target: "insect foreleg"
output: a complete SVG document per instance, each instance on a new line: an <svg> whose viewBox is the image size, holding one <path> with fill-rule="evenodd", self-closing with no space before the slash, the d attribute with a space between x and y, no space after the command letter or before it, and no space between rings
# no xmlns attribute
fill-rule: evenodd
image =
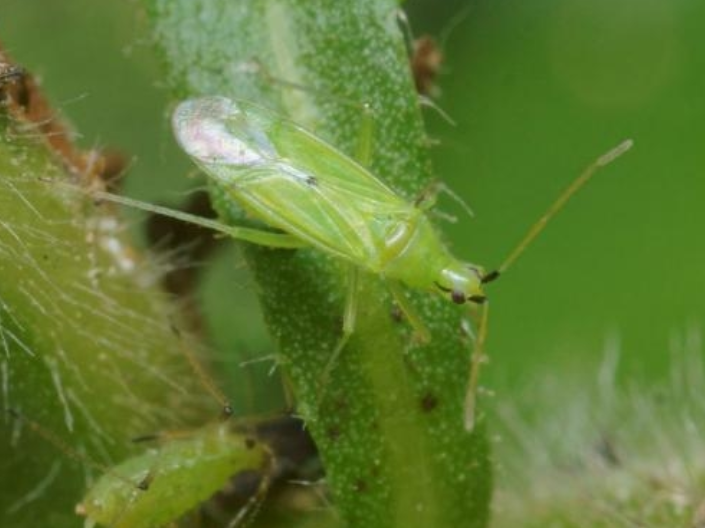
<svg viewBox="0 0 705 528"><path fill-rule="evenodd" d="M399 283L395 282L389 282L388 285L389 290L393 297L395 302L415 332L415 337L422 343L428 343L431 339L430 333L413 307L406 297Z"/></svg>

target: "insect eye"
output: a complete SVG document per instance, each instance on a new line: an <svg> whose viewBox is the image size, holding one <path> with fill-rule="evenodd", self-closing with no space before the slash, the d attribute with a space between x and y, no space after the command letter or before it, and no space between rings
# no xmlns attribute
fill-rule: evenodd
<svg viewBox="0 0 705 528"><path fill-rule="evenodd" d="M462 292L458 291L452 291L451 295L451 299L454 303L459 304L464 304L467 300L465 296Z"/></svg>
<svg viewBox="0 0 705 528"><path fill-rule="evenodd" d="M457 304L464 304L468 300L472 300L472 297L466 298L465 294L462 291L454 290L451 288L446 287L437 282L434 282L435 286L441 291L445 293L450 293L450 297L451 301ZM480 297L479 295L474 297Z"/></svg>

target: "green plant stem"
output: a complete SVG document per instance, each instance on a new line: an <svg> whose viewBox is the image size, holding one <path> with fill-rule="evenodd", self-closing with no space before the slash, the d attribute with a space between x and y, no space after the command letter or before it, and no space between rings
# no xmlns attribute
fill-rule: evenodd
<svg viewBox="0 0 705 528"><path fill-rule="evenodd" d="M392 527L481 527L486 525L491 482L483 419L472 435L463 430L463 400L470 354L470 339L461 332L461 311L430 295L414 292L413 301L434 336L429 346L413 345L407 324L395 320L391 302L379 277L362 276L357 328L321 393L321 374L340 336L345 293L344 266L312 250L278 251L250 247L245 253L255 275L268 326L277 342L281 366L292 387L297 412L304 417L320 449L336 506L347 526ZM276 109L353 156L363 125L363 105L369 107L374 125L371 169L404 196L412 200L431 178L425 135L394 2L387 0L356 2L289 0L230 1L226 0L148 0L157 41L164 51L170 86L180 97L213 94L248 100ZM213 200L223 219L242 223L241 213L214 187Z"/></svg>

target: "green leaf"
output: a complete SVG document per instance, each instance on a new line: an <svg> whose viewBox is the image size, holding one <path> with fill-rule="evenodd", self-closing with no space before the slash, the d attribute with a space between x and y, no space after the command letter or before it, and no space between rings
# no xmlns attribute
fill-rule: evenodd
<svg viewBox="0 0 705 528"><path fill-rule="evenodd" d="M470 341L461 329L460 309L425 293L413 293L414 302L434 335L430 346L413 346L407 326L395 320L390 299L379 277L363 276L357 329L321 394L321 373L340 337L345 289L341 264L313 250L285 251L247 248L248 260L256 277L269 328L279 344L280 365L290 381L298 413L304 417L320 449L336 507L348 526L401 527L480 527L486 525L491 484L487 444L482 418L473 435L463 429L463 399L469 365ZM397 4L390 0L355 2L288 0L229 1L225 0L146 0L167 67L169 86L181 97L209 94L249 100L277 110L353 156L363 125L363 104L369 107L374 125L371 170L411 201L432 177L418 100L411 81L402 34L397 24ZM240 212L215 188L212 196L224 219L242 221Z"/></svg>

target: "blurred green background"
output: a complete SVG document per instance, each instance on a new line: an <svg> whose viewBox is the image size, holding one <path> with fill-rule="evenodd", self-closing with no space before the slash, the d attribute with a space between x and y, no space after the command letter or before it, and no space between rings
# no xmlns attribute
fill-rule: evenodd
<svg viewBox="0 0 705 528"><path fill-rule="evenodd" d="M478 1L466 7L468 14L446 41L448 74L442 78L443 96L440 104L458 123L456 130L434 120L432 130L441 140L435 158L438 174L452 183L476 207L477 219L450 230L459 250L490 266L498 263L558 192L594 157L629 136L635 140L634 150L603 172L565 211L503 280L492 286L491 352L495 359L489 376L512 383L536 368L550 373L555 362L592 369L601 360L606 340L619 338L624 362L623 376L661 377L669 360L669 340L692 326L698 327L705 312L702 227L705 223L703 168L705 164L705 117L702 25L705 20L705 4L688 0ZM433 10L432 1L418 7Z"/></svg>
<svg viewBox="0 0 705 528"><path fill-rule="evenodd" d="M471 204L477 217L443 225L458 254L489 268L499 264L526 230L556 196L590 161L628 136L636 140L633 151L603 172L567 209L507 276L490 287L492 309L489 349L493 359L483 381L498 388L498 398L505 397L516 382L530 375L570 368L596 370L608 340L618 338L623 362L622 377L660 378L668 364L670 339L692 327L698 328L705 309L705 248L699 233L705 222L704 192L705 58L702 43L705 4L692 0L487 0L468 2L407 1L413 34L429 33L439 38L445 55L438 104L456 122L455 127L427 109L430 134L440 142L434 149L435 173ZM169 102L159 83L161 69L137 2L4 0L0 9L0 39L9 53L39 77L56 106L74 123L82 145L117 148L130 160L125 193L155 202L180 203L193 168L174 146L166 120ZM205 281L204 291L214 347L235 373L241 361L269 350L257 319L252 288L235 251L227 249ZM267 395L278 387L276 377L266 386L242 381L265 375L271 365L260 363L232 389L242 408L279 408ZM457 213L454 203L443 199L440 207ZM235 293L224 299L222 281Z"/></svg>

